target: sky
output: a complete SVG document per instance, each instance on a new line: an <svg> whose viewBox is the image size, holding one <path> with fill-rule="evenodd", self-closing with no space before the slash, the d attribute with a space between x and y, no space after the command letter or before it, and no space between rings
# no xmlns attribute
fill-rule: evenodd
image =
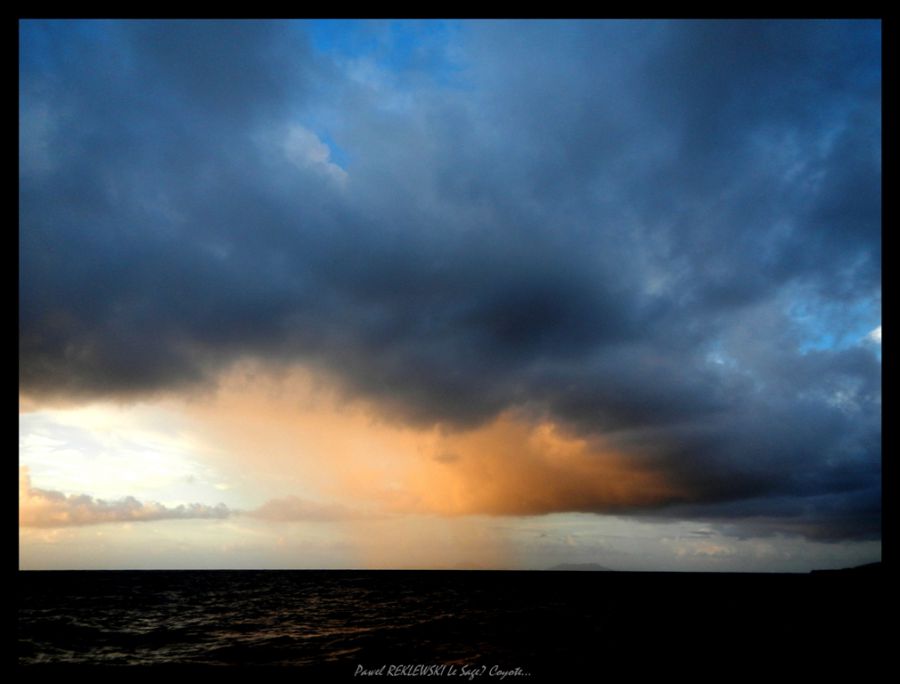
<svg viewBox="0 0 900 684"><path fill-rule="evenodd" d="M881 560L881 26L879 21L258 21L36 21L19 24L19 568L543 568L576 563L622 570L796 572Z"/></svg>

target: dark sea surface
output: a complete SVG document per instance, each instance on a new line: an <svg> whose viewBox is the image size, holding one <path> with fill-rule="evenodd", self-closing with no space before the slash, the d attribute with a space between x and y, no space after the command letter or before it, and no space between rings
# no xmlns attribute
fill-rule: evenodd
<svg viewBox="0 0 900 684"><path fill-rule="evenodd" d="M861 661L880 642L881 572L813 575L741 575L584 572L425 571L240 571L83 571L18 573L18 665L33 673L90 668L120 672L175 669L224 672L251 668L267 673L290 674L292 681L344 678L349 680L430 679L477 681L592 680L614 671L638 673L657 666L694 667L714 656L729 659L744 671L770 656L784 660L815 653Z"/></svg>

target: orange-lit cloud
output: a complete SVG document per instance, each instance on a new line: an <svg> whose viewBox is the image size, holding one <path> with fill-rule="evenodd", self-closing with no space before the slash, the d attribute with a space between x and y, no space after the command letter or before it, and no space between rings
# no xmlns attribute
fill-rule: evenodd
<svg viewBox="0 0 900 684"><path fill-rule="evenodd" d="M414 490L418 492L426 508L447 514L483 513L509 515L528 515L572 511L616 512L655 506L678 497L679 492L658 473L643 469L624 455L585 440L564 435L552 422L529 423L507 413L483 428L470 432L450 434L440 440L440 450L430 456L410 479Z"/></svg>
<svg viewBox="0 0 900 684"><path fill-rule="evenodd" d="M683 497L684 493L667 481L664 475L600 443L566 435L551 421L533 421L510 411L472 431L412 427L385 419L376 405L346 401L325 376L297 368L278 376L245 366L222 378L216 399L187 405L188 414L201 425L207 436L237 463L290 496L302 495L302 507L288 497L261 507L255 515L273 520L347 514L343 508L329 508L335 501L346 507L394 514L477 515L528 515L570 511L619 512L655 506ZM329 503L318 504L308 500L311 494Z"/></svg>
<svg viewBox="0 0 900 684"><path fill-rule="evenodd" d="M231 512L223 505L213 507L200 504L180 505L176 507L167 507L155 502L141 502L132 497L127 497L120 500L109 502L86 495L67 495L62 492L32 488L28 467L19 468L19 523L21 527L50 528L124 522L141 522L172 519L192 519L227 518Z"/></svg>

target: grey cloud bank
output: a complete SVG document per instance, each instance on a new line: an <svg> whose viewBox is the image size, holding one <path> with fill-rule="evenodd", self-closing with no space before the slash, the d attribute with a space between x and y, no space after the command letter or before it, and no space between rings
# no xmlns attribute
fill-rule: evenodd
<svg viewBox="0 0 900 684"><path fill-rule="evenodd" d="M448 64L449 79L426 68L318 50L301 24L277 22L22 22L20 32L20 385L24 395L41 399L137 398L209 384L232 362L244 358L320 366L338 375L349 393L370 398L400 420L461 430L482 424L508 408L551 419L582 436L600 435L632 457L637 467L657 470L690 494L689 501L637 514L729 524L740 534L798 534L826 540L879 538L881 522L881 366L878 346L861 342L881 321L881 42L879 22L463 22L450 41L424 32L423 47ZM348 160L343 168L327 154L326 138L337 143Z"/></svg>

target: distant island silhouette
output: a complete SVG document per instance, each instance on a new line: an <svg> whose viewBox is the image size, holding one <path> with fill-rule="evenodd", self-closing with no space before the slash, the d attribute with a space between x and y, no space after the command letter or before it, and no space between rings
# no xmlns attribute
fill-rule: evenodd
<svg viewBox="0 0 900 684"><path fill-rule="evenodd" d="M612 569L595 563L563 563L552 566L547 570L556 571L613 571Z"/></svg>
<svg viewBox="0 0 900 684"><path fill-rule="evenodd" d="M880 561L849 568L838 569L812 570L810 574L861 574L880 573L882 565Z"/></svg>

